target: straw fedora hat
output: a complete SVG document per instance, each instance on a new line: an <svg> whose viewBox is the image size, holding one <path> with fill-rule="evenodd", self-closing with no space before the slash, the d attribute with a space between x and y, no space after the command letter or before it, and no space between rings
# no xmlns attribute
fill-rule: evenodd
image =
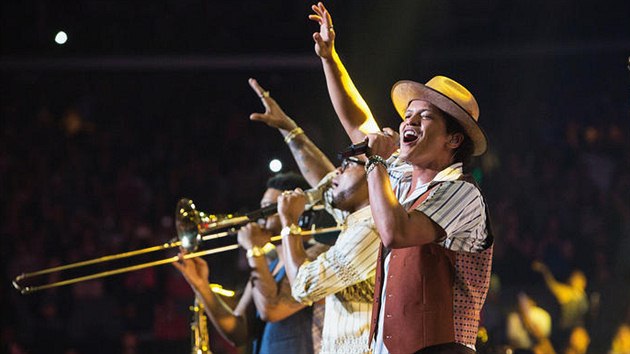
<svg viewBox="0 0 630 354"><path fill-rule="evenodd" d="M473 95L464 87L452 79L442 76L435 76L425 84L405 80L395 83L392 88L391 95L394 106L399 115L404 119L406 110L410 102L414 100L421 100L429 102L453 117L461 124L472 141L474 146L473 152L473 156L477 156L483 154L487 148L487 139L485 134L478 124L479 112L479 107Z"/></svg>

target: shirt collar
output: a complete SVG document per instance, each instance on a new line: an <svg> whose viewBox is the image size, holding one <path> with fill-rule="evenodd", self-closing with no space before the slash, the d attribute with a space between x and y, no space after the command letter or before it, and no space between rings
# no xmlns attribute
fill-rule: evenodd
<svg viewBox="0 0 630 354"><path fill-rule="evenodd" d="M447 181L454 181L460 178L463 174L463 165L460 161L447 167L441 171L435 176L433 180L429 182L422 185L417 186L413 192L405 200L402 204L406 205L411 202L416 200L418 198L430 188L436 184Z"/></svg>
<svg viewBox="0 0 630 354"><path fill-rule="evenodd" d="M438 173L430 183L431 184L446 181L453 181L459 179L463 174L463 165L460 161L449 166L443 170Z"/></svg>
<svg viewBox="0 0 630 354"><path fill-rule="evenodd" d="M346 226L349 227L366 218L369 218L371 215L371 210L369 205L366 206L354 212L349 215L348 216L346 220Z"/></svg>

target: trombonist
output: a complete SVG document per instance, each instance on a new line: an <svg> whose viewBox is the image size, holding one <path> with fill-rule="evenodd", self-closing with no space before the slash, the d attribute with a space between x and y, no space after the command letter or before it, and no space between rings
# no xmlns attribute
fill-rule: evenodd
<svg viewBox="0 0 630 354"><path fill-rule="evenodd" d="M232 309L210 290L209 283L209 266L202 258L181 259L173 264L183 275L203 305L210 320L219 333L236 347L252 344L252 354L307 354L316 353L315 347L319 345L317 328L313 328L313 324L321 323L321 319L312 319L312 308L296 302L291 296L291 292L281 259L268 259L263 251L271 236L279 234L282 225L277 214L265 218L263 227L253 222L243 226L238 232L238 243L246 250L248 263L251 268L250 279L236 307ZM295 173L287 173L274 176L267 183L267 188L260 203L263 208L275 202L283 191L307 186L303 178ZM328 247L322 244L315 244L307 249L309 259L313 259ZM276 254L282 256L280 249Z"/></svg>

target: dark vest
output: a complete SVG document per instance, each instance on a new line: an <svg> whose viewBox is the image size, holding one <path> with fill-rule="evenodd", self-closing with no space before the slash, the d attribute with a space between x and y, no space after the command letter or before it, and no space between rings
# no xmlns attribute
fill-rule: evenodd
<svg viewBox="0 0 630 354"><path fill-rule="evenodd" d="M387 276L386 302L382 330L384 344L392 354L411 353L433 345L456 342L474 345L477 335L480 312L489 286L492 250L490 241L487 249L479 253L455 252L433 243L412 247L391 250L389 269ZM372 314L370 338L374 338L380 309L384 271L383 245L381 245L376 273L375 288L375 303ZM428 190L417 200L412 209L424 201L430 195ZM492 240L491 228L488 228L488 239Z"/></svg>

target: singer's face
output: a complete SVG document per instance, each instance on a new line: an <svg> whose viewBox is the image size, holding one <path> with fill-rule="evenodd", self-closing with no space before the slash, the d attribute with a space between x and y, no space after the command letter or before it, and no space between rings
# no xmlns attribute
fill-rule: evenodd
<svg viewBox="0 0 630 354"><path fill-rule="evenodd" d="M274 234L278 234L282 228L282 227L278 214L273 215L261 220L260 224L264 228ZM264 194L261 200L260 204L261 208L277 202L278 197L281 195L282 191L272 188L268 188Z"/></svg>
<svg viewBox="0 0 630 354"><path fill-rule="evenodd" d="M431 167L437 161L442 161L443 157L449 159L452 154L452 149L448 145L450 138L450 134L447 134L445 117L443 112L438 108L429 102L418 100L414 100L409 105L406 111L405 119L400 125L399 131L400 137L400 157L410 164L425 167Z"/></svg>
<svg viewBox="0 0 630 354"><path fill-rule="evenodd" d="M353 212L367 200L368 196L364 165L360 162L354 162L349 160L345 160L340 167L337 168L337 175L333 178L332 183L333 190L332 193L332 205L336 208L346 211Z"/></svg>

